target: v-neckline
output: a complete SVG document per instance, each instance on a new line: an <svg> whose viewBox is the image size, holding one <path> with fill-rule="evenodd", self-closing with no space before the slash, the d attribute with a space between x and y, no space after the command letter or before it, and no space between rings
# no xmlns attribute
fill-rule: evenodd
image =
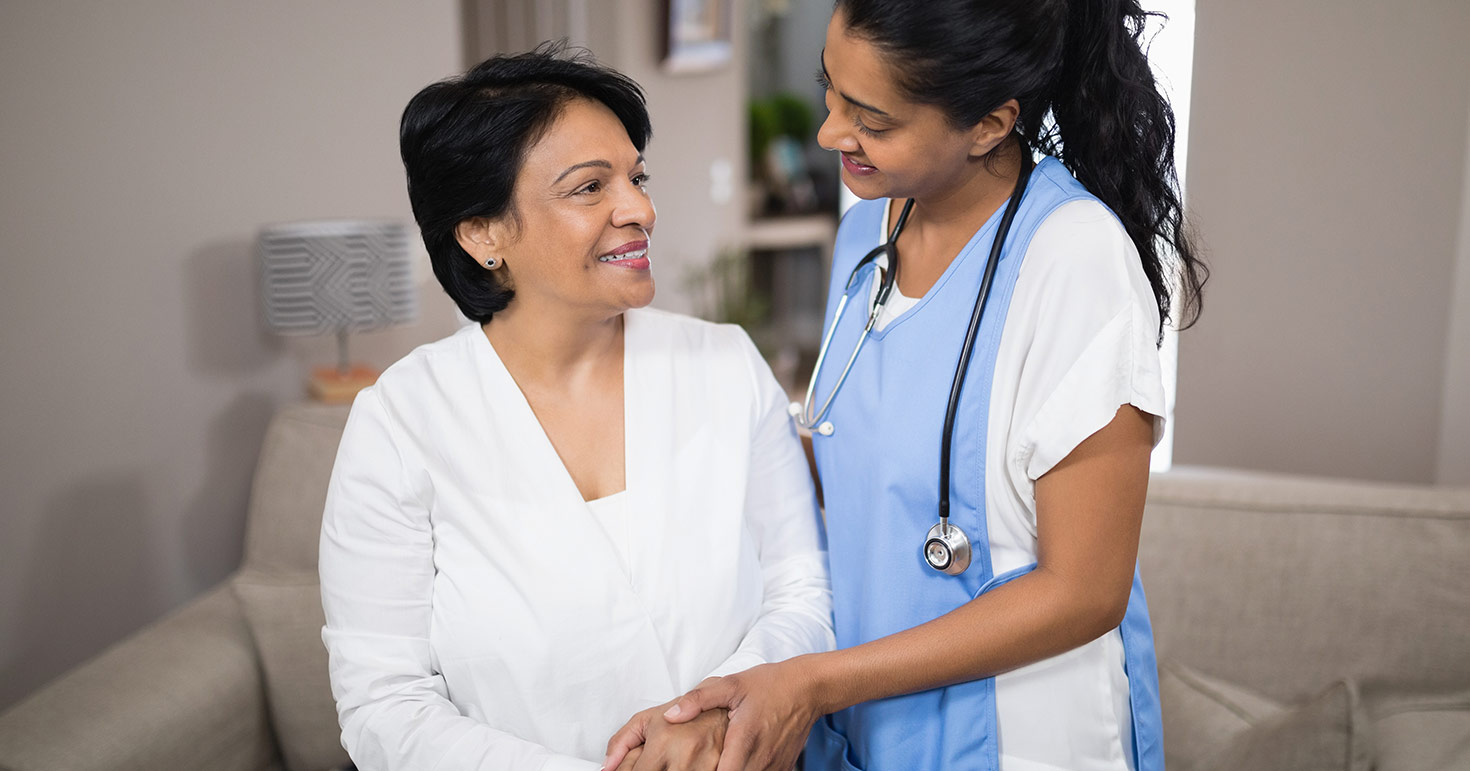
<svg viewBox="0 0 1470 771"><path fill-rule="evenodd" d="M559 472L559 486L586 507L589 502L584 496L533 409L529 401L480 325L471 324L472 332L478 339L475 345L482 345L493 363L493 371L510 387L504 390L514 392L514 397L510 398L518 417L527 427L527 434L538 437L534 442L549 464L554 464ZM630 475L635 422L630 419L630 403L633 397L630 387L634 357L632 353L634 331L637 326L632 320L632 310L623 313L623 344L622 363L624 436L623 441L624 463L624 484L622 489L604 494L595 500L626 493L631 488Z"/></svg>
<svg viewBox="0 0 1470 771"><path fill-rule="evenodd" d="M869 336L877 340L882 340L890 332L923 310L950 280L975 249L980 240L981 235L998 224L1009 201L1009 197L1002 204L971 237L949 263L941 274L922 296L915 299L914 304L902 313L894 317L880 329L875 328ZM889 233L888 222L891 217L891 207L894 199L885 199L882 211L880 238L879 244L886 243ZM876 289L870 287L868 305L870 309ZM872 278L874 288L878 280L876 270Z"/></svg>

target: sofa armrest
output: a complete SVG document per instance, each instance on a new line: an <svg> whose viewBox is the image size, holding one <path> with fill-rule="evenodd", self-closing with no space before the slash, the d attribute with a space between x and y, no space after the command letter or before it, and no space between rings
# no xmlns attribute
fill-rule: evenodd
<svg viewBox="0 0 1470 771"><path fill-rule="evenodd" d="M230 586L221 584L169 616L126 639L55 680L0 715L0 768L12 771L73 771L190 768L249 771L271 768L276 752L268 725L261 677L251 637Z"/></svg>

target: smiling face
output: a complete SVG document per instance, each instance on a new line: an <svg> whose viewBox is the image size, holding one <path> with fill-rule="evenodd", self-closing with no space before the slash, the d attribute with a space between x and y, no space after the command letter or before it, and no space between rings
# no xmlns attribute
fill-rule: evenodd
<svg viewBox="0 0 1470 771"><path fill-rule="evenodd" d="M970 129L956 129L939 107L910 101L901 93L895 75L878 48L865 38L849 32L840 8L829 22L820 76L826 88L827 116L817 135L820 146L842 153L842 179L853 192L864 199L911 197L921 199L940 197L963 186L974 174L974 165L1004 136L992 138L983 124Z"/></svg>
<svg viewBox="0 0 1470 771"><path fill-rule="evenodd" d="M568 102L542 138L529 149L514 187L513 214L496 221L468 220L456 231L462 246L480 264L488 258L498 259L497 278L516 292L506 311L516 312L534 307L551 312L568 312L594 319L604 318L651 303L655 287L649 268L649 236L657 216L645 186L648 178L644 160L615 114L603 104L578 97Z"/></svg>

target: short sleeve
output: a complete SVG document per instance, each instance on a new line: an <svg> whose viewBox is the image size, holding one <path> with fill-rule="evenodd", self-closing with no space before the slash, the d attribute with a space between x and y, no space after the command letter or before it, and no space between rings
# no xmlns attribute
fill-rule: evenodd
<svg viewBox="0 0 1470 771"><path fill-rule="evenodd" d="M1158 349L1159 324L1157 305L1135 247L1119 221L1099 202L1089 199L1064 204L1045 220L1030 242L1007 319L1006 336L997 365L998 382L1005 369L1014 402L1005 431L1006 465L1015 483L1030 484L1049 471L1083 441L1111 421L1121 406L1130 404L1154 417L1154 440L1161 438L1166 413L1161 361Z"/></svg>

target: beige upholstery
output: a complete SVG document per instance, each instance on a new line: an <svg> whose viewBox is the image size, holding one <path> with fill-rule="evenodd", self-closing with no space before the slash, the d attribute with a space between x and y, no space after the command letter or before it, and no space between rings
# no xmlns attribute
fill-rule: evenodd
<svg viewBox="0 0 1470 771"><path fill-rule="evenodd" d="M1457 694L1431 703L1407 696L1374 712L1375 724L1393 732L1391 771L1414 768L1418 756L1464 757L1454 731L1463 730L1470 675L1470 491L1236 473L1179 471L1153 478L1139 556L1162 663L1174 662L1291 707L1269 720L1241 723L1256 739L1229 751L1275 753L1273 742L1306 747L1296 736L1342 711L1332 683L1359 680L1387 693L1410 694L1427 682ZM11 771L89 771L105 769L176 769L321 771L345 762L327 681L316 567L318 533L326 487L346 409L300 406L281 411L267 433L251 495L244 564L234 577L181 610L85 663L0 716L0 769ZM1200 744L1227 740L1180 728L1176 736L1202 736ZM1170 754L1181 748L1166 735Z"/></svg>
<svg viewBox="0 0 1470 771"><path fill-rule="evenodd" d="M278 417L265 438L251 494L243 566L232 583L252 632L261 664L272 726L287 768L296 771L314 771L347 763L327 678L327 655L319 634L324 622L317 571L318 542L327 485L347 413L346 408L311 408L288 409Z"/></svg>
<svg viewBox="0 0 1470 771"><path fill-rule="evenodd" d="M1174 660L1285 702L1302 701L1343 677L1411 685L1470 684L1470 488L1437 488L1324 480L1240 472L1177 471L1152 479L1139 558L1161 661Z"/></svg>
<svg viewBox="0 0 1470 771"><path fill-rule="evenodd" d="M0 716L0 771L207 770L213 771L321 771L346 764L327 679L325 650L319 638L323 620L316 574L318 531L328 481L347 408L299 405L278 413L266 435L252 488L243 565L234 576L169 617L141 631L35 693Z"/></svg>
<svg viewBox="0 0 1470 771"><path fill-rule="evenodd" d="M1442 765L1435 758L1470 759L1470 490L1313 479L1257 473L1181 470L1152 478L1140 547L1140 567L1148 597L1163 676L1164 742L1171 771L1219 768L1367 768L1369 751L1375 752L1378 771L1426 771L1470 766ZM1239 706L1254 693L1278 702L1285 711L1264 720ZM1203 695L1230 702L1234 716L1210 716ZM1425 694L1448 689L1459 697L1426 702Z"/></svg>
<svg viewBox="0 0 1470 771"><path fill-rule="evenodd" d="M214 771L250 771L272 768L273 747L251 638L229 587L218 587L174 614L71 671L0 716L0 767L12 771L158 771L162 769L210 769Z"/></svg>

